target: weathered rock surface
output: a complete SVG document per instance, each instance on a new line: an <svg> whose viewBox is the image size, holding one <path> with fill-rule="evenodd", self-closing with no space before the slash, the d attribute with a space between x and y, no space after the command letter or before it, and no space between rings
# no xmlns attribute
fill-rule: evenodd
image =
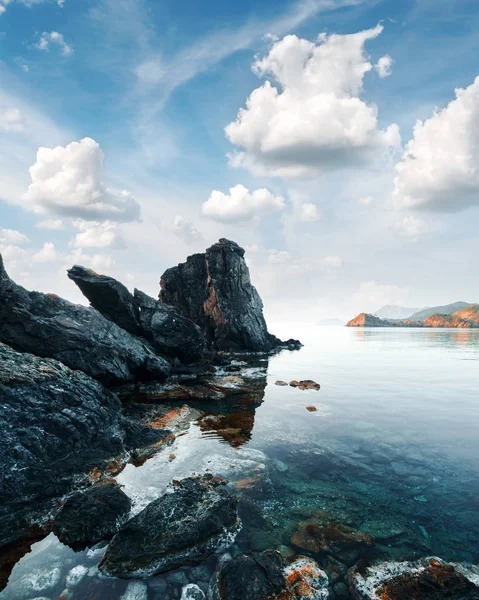
<svg viewBox="0 0 479 600"><path fill-rule="evenodd" d="M251 284L249 271L244 258L245 251L234 242L223 239L206 250L206 254L196 254L187 258L186 262L167 270L161 277L160 301L175 306L179 311L200 326L209 344L216 349L232 351L242 350L267 352L283 344L280 340L268 333L263 313L263 304L255 287ZM294 340L285 343L287 347L301 347L300 343Z"/></svg>
<svg viewBox="0 0 479 600"><path fill-rule="evenodd" d="M53 530L55 534L62 543L75 547L84 547L112 537L119 529L120 521L127 516L131 508L131 501L116 483L112 481L97 484L83 492L74 493L65 502L55 517L53 524Z"/></svg>
<svg viewBox="0 0 479 600"><path fill-rule="evenodd" d="M151 343L156 351L179 359L185 362L191 362L198 359L204 354L205 342L202 332L191 320L180 314L174 307L161 303L135 288L134 295L120 282L111 277L98 274L91 270L81 266L76 265L68 271L68 277L75 282L93 307L108 319L132 334L144 338Z"/></svg>
<svg viewBox="0 0 479 600"><path fill-rule="evenodd" d="M192 477L173 484L165 495L150 504L141 512L130 520L113 538L100 565L100 570L105 574L123 578L140 578L175 569L187 564L194 564L200 562L219 549L233 542L234 535L239 526L237 510L237 501L224 481L208 475L201 477Z"/></svg>
<svg viewBox="0 0 479 600"><path fill-rule="evenodd" d="M366 567L355 567L349 571L348 578L353 597L358 600L403 600L407 599L436 600L447 598L458 600L479 600L479 567L446 562L438 558L432 557L415 561L395 562L384 562Z"/></svg>
<svg viewBox="0 0 479 600"><path fill-rule="evenodd" d="M121 406L118 398L82 372L71 370L59 362L16 352L6 345L0 344L0 396L1 400L0 423L0 494L2 501L0 508L0 545L15 539L15 534L28 526L26 506L65 492L65 479L69 474L83 472L88 464L93 464L104 458L118 454L123 448Z"/></svg>
<svg viewBox="0 0 479 600"><path fill-rule="evenodd" d="M73 304L56 296L27 290L16 284L8 277L0 255L0 342L8 344L20 352L30 352L42 357L56 359L73 369L80 370L105 384L114 384L136 380L164 380L171 371L171 366L166 360L156 354L148 344L135 337L104 317L97 310Z"/></svg>
<svg viewBox="0 0 479 600"><path fill-rule="evenodd" d="M213 584L212 595L214 600L261 600L265 599L274 600L326 600L328 596L328 579L326 575L312 559L305 557L299 557L289 564L278 551L267 550L260 553L248 552L237 557L226 564L217 575Z"/></svg>

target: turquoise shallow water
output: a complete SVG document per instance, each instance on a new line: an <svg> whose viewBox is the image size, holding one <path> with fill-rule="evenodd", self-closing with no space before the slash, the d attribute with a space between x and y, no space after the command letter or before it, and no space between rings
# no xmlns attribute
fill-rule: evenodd
<svg viewBox="0 0 479 600"><path fill-rule="evenodd" d="M377 556L394 558L433 554L448 560L479 562L479 330L370 329L314 328L293 332L306 343L301 352L285 352L270 359L249 375L265 386L263 403L249 416L250 440L239 447L232 447L223 436L192 423L187 435L178 438L172 447L150 459L141 467L128 466L117 478L135 502L135 512L163 493L169 480L208 470L236 481L246 480L242 510L244 525L232 552L282 547L283 551L290 551L291 538L299 523L316 518L319 511L354 529L375 536ZM215 565L215 558L203 567L148 580L135 590L126 582L100 577L96 568L102 548L76 553L63 546L51 534L17 564L5 591L0 594L2 600L25 600L38 597L74 599L136 597L140 600L177 598L182 583L189 581L205 585ZM320 392L273 385L276 380L313 379L322 384ZM342 558L345 565L362 557L355 552ZM176 455L174 462L168 459L170 452ZM307 406L313 406L318 410L309 413Z"/></svg>

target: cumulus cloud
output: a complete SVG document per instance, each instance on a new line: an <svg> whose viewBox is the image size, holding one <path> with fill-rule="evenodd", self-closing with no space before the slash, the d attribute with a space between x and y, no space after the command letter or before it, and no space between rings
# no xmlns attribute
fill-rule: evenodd
<svg viewBox="0 0 479 600"><path fill-rule="evenodd" d="M54 1L58 6L63 7L65 3L65 0L0 0L0 16L6 11L7 6L16 2L19 4L22 4L28 7L46 2L50 2Z"/></svg>
<svg viewBox="0 0 479 600"><path fill-rule="evenodd" d="M273 249L269 251L268 259L268 263L273 264L284 264L290 262L291 256L288 251L280 251Z"/></svg>
<svg viewBox="0 0 479 600"><path fill-rule="evenodd" d="M0 106L0 130L7 133L18 132L22 132L24 129L24 118L22 112L17 108L10 107Z"/></svg>
<svg viewBox="0 0 479 600"><path fill-rule="evenodd" d="M450 102L444 109L435 111L432 117L424 121L418 121L415 126L413 139L408 142L401 161L396 165L397 175L395 182L394 196L399 206L435 211L453 212L461 210L473 205L479 205L479 76L467 89L455 89L456 99Z"/></svg>
<svg viewBox="0 0 479 600"><path fill-rule="evenodd" d="M15 230L3 228L0 227L0 244L5 245L12 244L17 245L26 243L30 240L23 234Z"/></svg>
<svg viewBox="0 0 479 600"><path fill-rule="evenodd" d="M389 77L392 73L392 66L394 61L389 55L385 55L378 60L374 67L376 70L380 78L384 78Z"/></svg>
<svg viewBox="0 0 479 600"><path fill-rule="evenodd" d="M140 206L128 191L114 192L103 183L103 165L104 155L97 142L87 137L78 142L73 142L65 147L59 146L55 148L42 148L38 150L36 163L30 169L31 183L27 191L22 197L24 204L38 214L49 214L87 220L125 222L140 220Z"/></svg>
<svg viewBox="0 0 479 600"><path fill-rule="evenodd" d="M62 34L53 30L52 32L44 32L41 36L39 41L36 45L36 48L43 51L49 51L52 44L59 47L61 54L65 56L69 56L73 54L73 48L67 44Z"/></svg>
<svg viewBox="0 0 479 600"><path fill-rule="evenodd" d="M195 227L191 221L187 219L180 215L178 215L173 219L172 229L175 235L181 239L187 244L191 244L195 242L203 239L201 232Z"/></svg>
<svg viewBox="0 0 479 600"><path fill-rule="evenodd" d="M70 246L74 248L113 248L117 249L125 246L124 240L117 231L117 224L110 222L90 222L79 220L74 222L74 226L81 231L70 241Z"/></svg>
<svg viewBox="0 0 479 600"><path fill-rule="evenodd" d="M46 242L41 250L32 256L32 260L37 263L42 263L55 261L57 258L57 253L54 244L50 242Z"/></svg>
<svg viewBox="0 0 479 600"><path fill-rule="evenodd" d="M300 205L298 215L298 220L302 222L315 222L320 220L320 214L318 209L315 203L307 202Z"/></svg>
<svg viewBox="0 0 479 600"><path fill-rule="evenodd" d="M396 228L401 236L414 240L429 231L429 226L422 220L412 215L407 217L406 217L396 224Z"/></svg>
<svg viewBox="0 0 479 600"><path fill-rule="evenodd" d="M242 222L247 221L265 214L269 214L283 210L285 206L285 199L279 196L275 196L267 189L260 189L250 192L247 188L242 185L237 185L229 189L229 195L217 190L212 192L208 200L202 205L201 210L202 215L213 220L226 223L233 222Z"/></svg>
<svg viewBox="0 0 479 600"><path fill-rule="evenodd" d="M48 219L38 222L36 225L37 228L41 229L56 230L60 230L64 229L64 225L62 220L60 219Z"/></svg>
<svg viewBox="0 0 479 600"><path fill-rule="evenodd" d="M349 35L320 35L315 43L290 34L273 45L267 56L256 60L252 70L259 76L269 75L277 87L269 80L255 90L246 101L246 107L239 110L236 121L229 124L225 129L226 135L231 143L243 149L229 157L232 165L249 168L253 173L289 177L315 175L347 165L357 165L388 154L391 148L398 148L401 143L398 125L394 124L383 130L378 128L377 107L360 98L365 74L373 68L364 51L366 41L376 38L384 29L379 24L376 28Z"/></svg>
<svg viewBox="0 0 479 600"><path fill-rule="evenodd" d="M409 289L393 285L384 284L380 284L373 280L361 284L358 290L353 296L353 305L357 312L373 312L387 304L402 305L409 294Z"/></svg>

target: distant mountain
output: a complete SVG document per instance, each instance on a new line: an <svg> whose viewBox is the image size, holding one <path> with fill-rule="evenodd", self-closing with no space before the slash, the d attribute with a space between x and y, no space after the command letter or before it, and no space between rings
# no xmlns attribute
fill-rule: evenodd
<svg viewBox="0 0 479 600"><path fill-rule="evenodd" d="M377 317L384 319L405 319L409 317L413 314L423 309L418 308L408 308L396 305L385 305L374 313Z"/></svg>
<svg viewBox="0 0 479 600"><path fill-rule="evenodd" d="M426 308L414 313L410 313L406 318L412 321L422 321L433 315L439 314L442 315L447 315L455 313L472 305L471 303L461 302L460 301L448 305Z"/></svg>
<svg viewBox="0 0 479 600"><path fill-rule="evenodd" d="M336 318L330 318L328 319L324 319L320 321L316 324L317 326L326 327L324 326L331 327L341 327L345 326L346 323L340 319Z"/></svg>
<svg viewBox="0 0 479 600"><path fill-rule="evenodd" d="M434 328L479 328L479 304L472 304L465 307L451 314L445 313L441 314L437 313L430 315L423 320L412 319L400 320L386 320L370 314L362 313L347 323L347 327L411 327ZM445 309L449 307L437 307ZM455 303L462 305L466 303Z"/></svg>

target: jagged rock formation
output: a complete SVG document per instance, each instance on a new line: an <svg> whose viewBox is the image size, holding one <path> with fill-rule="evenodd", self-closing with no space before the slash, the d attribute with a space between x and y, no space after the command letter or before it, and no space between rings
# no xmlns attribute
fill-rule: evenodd
<svg viewBox="0 0 479 600"><path fill-rule="evenodd" d="M165 495L150 504L142 511L128 522L113 538L100 565L100 570L105 574L123 578L142 578L181 567L186 564L195 564L205 559L223 546L233 543L239 524L236 499L224 481L208 474L201 477L193 477L175 482Z"/></svg>
<svg viewBox="0 0 479 600"><path fill-rule="evenodd" d="M267 352L284 344L268 332L263 313L263 304L255 287L251 284L249 271L244 258L245 250L235 243L224 238L206 250L206 254L196 254L187 258L186 262L167 270L161 278L160 301L174 306L184 315L200 326L209 344L215 349L235 351L242 350ZM300 347L300 343L290 339L285 345Z"/></svg>
<svg viewBox="0 0 479 600"><path fill-rule="evenodd" d="M362 313L347 323L347 327L410 327L451 328L479 328L479 304L474 304L451 314L434 314L425 318L424 320L400 320L390 321L379 318L371 314Z"/></svg>
<svg viewBox="0 0 479 600"><path fill-rule="evenodd" d="M171 366L165 359L157 355L149 345L105 318L96 310L73 304L55 295L29 291L13 282L7 275L0 255L0 341L9 345L20 352L30 352L45 358L55 358L71 368L80 370L105 384L116 384L136 380L163 380L171 373Z"/></svg>
<svg viewBox="0 0 479 600"><path fill-rule="evenodd" d="M81 291L90 302L92 307L98 310L105 317L133 335L141 336L151 343L156 351L179 359L184 362L191 362L198 359L203 355L205 347L205 341L201 330L189 319L178 313L175 308L159 302L146 294L136 289L133 296L123 284L111 277L100 275L91 270L81 266L76 265L68 271L68 277L77 284Z"/></svg>
<svg viewBox="0 0 479 600"><path fill-rule="evenodd" d="M439 600L443 598L452 598L460 600L479 600L479 567L469 567L456 563L448 563L438 558L432 557L415 561L395 562L384 562L375 564L366 568L357 566L351 569L348 574L352 595L357 600L402 600L408 598L417 598L423 600Z"/></svg>

